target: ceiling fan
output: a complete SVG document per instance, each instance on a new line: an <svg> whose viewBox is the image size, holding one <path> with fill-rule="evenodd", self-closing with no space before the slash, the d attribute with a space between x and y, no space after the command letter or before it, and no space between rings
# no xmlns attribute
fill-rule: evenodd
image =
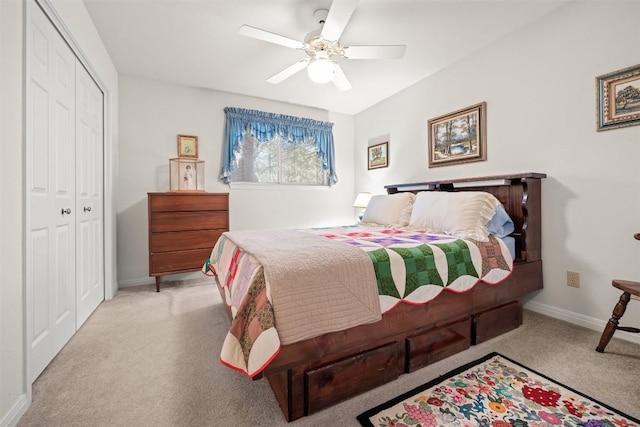
<svg viewBox="0 0 640 427"><path fill-rule="evenodd" d="M314 17L319 24L319 28L307 34L303 42L268 31L247 25L242 25L239 30L239 34L272 43L295 49L302 50L309 56L293 64L269 78L267 82L277 84L292 76L306 67L310 78L315 83L325 83L332 81L337 88L344 91L351 89L351 85L335 58L356 59L400 59L405 55L406 45L370 45L344 46L340 43L339 39L355 9L358 0L334 0L329 10L320 9L314 12Z"/></svg>

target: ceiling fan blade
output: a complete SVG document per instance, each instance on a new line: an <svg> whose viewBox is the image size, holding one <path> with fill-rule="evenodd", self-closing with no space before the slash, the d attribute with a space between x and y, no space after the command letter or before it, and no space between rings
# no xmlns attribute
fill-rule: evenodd
<svg viewBox="0 0 640 427"><path fill-rule="evenodd" d="M257 39L292 48L297 49L301 49L305 46L302 42L283 36L264 30L260 29L247 25L242 25L238 31L239 34Z"/></svg>
<svg viewBox="0 0 640 427"><path fill-rule="evenodd" d="M273 84L277 84L290 77L305 68L308 64L310 60L308 59L304 59L295 63L283 70L268 79L266 81Z"/></svg>
<svg viewBox="0 0 640 427"><path fill-rule="evenodd" d="M321 36L326 40L333 41L338 41L354 11L358 0L333 0L331 7L321 32Z"/></svg>
<svg viewBox="0 0 640 427"><path fill-rule="evenodd" d="M405 55L406 49L406 45L382 45L378 46L372 45L370 46L349 46L343 48L345 57L351 59L400 59Z"/></svg>
<svg viewBox="0 0 640 427"><path fill-rule="evenodd" d="M335 62L335 72L333 82L336 88L341 91L346 91L351 89L352 87L341 67Z"/></svg>

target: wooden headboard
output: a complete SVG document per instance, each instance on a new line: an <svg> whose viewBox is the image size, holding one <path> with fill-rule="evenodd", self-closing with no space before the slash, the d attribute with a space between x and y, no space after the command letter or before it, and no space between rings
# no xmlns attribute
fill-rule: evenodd
<svg viewBox="0 0 640 427"><path fill-rule="evenodd" d="M515 230L511 235L516 239L516 262L529 262L541 259L541 180L547 176L542 173L521 173L515 174L458 179L391 185L384 186L388 194L392 194L400 192L441 191L484 191L493 194L503 205L515 224Z"/></svg>

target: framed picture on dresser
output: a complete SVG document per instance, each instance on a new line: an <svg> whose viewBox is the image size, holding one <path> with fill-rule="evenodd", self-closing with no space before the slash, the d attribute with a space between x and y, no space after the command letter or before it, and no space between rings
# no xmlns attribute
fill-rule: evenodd
<svg viewBox="0 0 640 427"><path fill-rule="evenodd" d="M178 135L178 157L198 158L198 137L191 135Z"/></svg>

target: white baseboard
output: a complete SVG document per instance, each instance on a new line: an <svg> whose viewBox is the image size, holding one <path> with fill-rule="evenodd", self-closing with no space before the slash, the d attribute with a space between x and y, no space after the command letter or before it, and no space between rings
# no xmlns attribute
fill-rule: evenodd
<svg viewBox="0 0 640 427"><path fill-rule="evenodd" d="M0 421L0 427L12 427L16 426L21 418L27 410L29 406L29 403L27 399L27 395L23 393L18 399L12 408L8 412Z"/></svg>
<svg viewBox="0 0 640 427"><path fill-rule="evenodd" d="M116 281L112 283L110 291L110 296L108 291L105 294L105 299L109 300L113 298L116 294L119 288L119 285L117 281Z"/></svg>
<svg viewBox="0 0 640 427"><path fill-rule="evenodd" d="M155 284L155 279L152 277L145 277L147 278L142 278L123 280L119 280L118 283L118 288L124 288L144 285L148 285Z"/></svg>
<svg viewBox="0 0 640 427"><path fill-rule="evenodd" d="M601 332L603 331L607 322L580 314L534 301L528 301L523 308L545 315L596 331ZM614 337L635 343L640 344L640 334L635 334L623 331L616 331Z"/></svg>
<svg viewBox="0 0 640 427"><path fill-rule="evenodd" d="M209 277L198 270L193 272L183 273L179 273L171 275L162 276L161 282L169 281L170 282L201 279ZM121 280L118 283L118 288L124 288L145 285L155 285L155 277L144 277L142 278L137 278L133 279Z"/></svg>

